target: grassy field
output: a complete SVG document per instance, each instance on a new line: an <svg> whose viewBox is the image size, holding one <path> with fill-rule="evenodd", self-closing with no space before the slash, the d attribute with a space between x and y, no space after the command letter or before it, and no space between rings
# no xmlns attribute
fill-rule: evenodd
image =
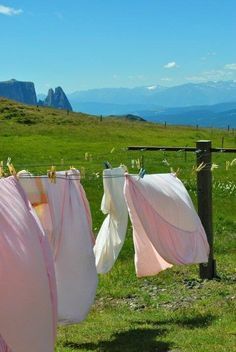
<svg viewBox="0 0 236 352"><path fill-rule="evenodd" d="M106 275L101 275L95 303L86 321L78 325L58 328L57 352L76 351L132 352L137 351L175 352L236 351L236 311L235 307L236 293L236 253L235 249L236 225L236 163L232 162L236 154L215 153L212 160L218 167L213 170L213 190L215 255L219 278L211 281L200 280L198 274L198 266L177 266L154 277L139 279L134 275L132 230L129 224L125 245L112 271ZM138 172L138 161L143 157L145 167L148 173L169 172L171 166L174 170L181 169L179 177L185 184L196 205L196 174L192 171L196 157L195 152L185 155L183 151L168 153L164 151L154 152L132 152L125 149L130 145L194 146L198 139L211 139L214 147L220 147L224 136L224 147L236 148L236 135L231 131L170 126L115 119L101 121L95 117L49 109L26 106L2 99L0 103L0 160L6 161L10 156L17 170L25 169L38 174L45 173L52 164L56 164L59 171L72 165L85 172L85 177L82 181L90 203L93 219L94 233L98 232L104 217L99 209L103 192L102 179L103 162L107 160L115 167L122 163L126 165L132 173ZM226 171L226 161L231 164Z"/></svg>

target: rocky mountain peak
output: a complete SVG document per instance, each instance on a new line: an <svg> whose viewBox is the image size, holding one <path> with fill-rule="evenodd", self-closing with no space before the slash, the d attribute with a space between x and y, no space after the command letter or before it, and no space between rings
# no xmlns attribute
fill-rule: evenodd
<svg viewBox="0 0 236 352"><path fill-rule="evenodd" d="M36 105L37 103L36 93L35 90L34 83L30 82L26 82L18 81L14 79L10 79L12 80L0 82L0 96L20 102L31 105Z"/></svg>
<svg viewBox="0 0 236 352"><path fill-rule="evenodd" d="M72 111L72 108L70 103L66 95L61 87L56 87L55 89L55 93L54 90L51 88L49 89L48 94L43 104L44 106L55 107L53 108L63 109L67 110Z"/></svg>

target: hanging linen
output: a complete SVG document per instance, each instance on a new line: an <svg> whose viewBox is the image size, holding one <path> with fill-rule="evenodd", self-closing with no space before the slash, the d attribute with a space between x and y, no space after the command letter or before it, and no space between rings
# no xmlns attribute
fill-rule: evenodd
<svg viewBox="0 0 236 352"><path fill-rule="evenodd" d="M19 175L20 181L26 192L36 211L50 242L53 251L56 276L58 300L58 321L62 324L68 324L77 323L85 319L94 301L98 280L95 264L95 259L93 251L94 242L91 225L91 216L88 202L83 188L80 182L80 176L79 171L74 169L69 171L56 173L56 182L52 182L46 177L27 177L27 173L21 172Z"/></svg>
<svg viewBox="0 0 236 352"><path fill-rule="evenodd" d="M123 193L124 183L124 169L120 167L112 169L105 169L103 172L103 179L104 193L101 205L101 209L104 214L108 214L105 219L97 236L94 248L94 250L96 261L97 273L106 273L111 269L115 262L123 245L127 229L128 219L128 212Z"/></svg>
<svg viewBox="0 0 236 352"><path fill-rule="evenodd" d="M136 271L138 276L152 275L155 274L155 262L157 267L156 273L170 266L170 264L184 264L203 263L208 261L209 247L205 232L188 193L182 182L174 174L156 174L154 175L145 175L143 179L138 176L127 175L126 178L124 191L127 204L134 231L133 232L135 248L135 257Z"/></svg>
<svg viewBox="0 0 236 352"><path fill-rule="evenodd" d="M1 347L3 351L26 352L43 352L53 352L55 343L57 314L56 309L57 304L56 299L56 290L54 268L52 254L46 236L39 225L33 209L17 179L12 176L6 179L0 179L0 195L1 199L0 206L0 317L0 335L2 336Z"/></svg>

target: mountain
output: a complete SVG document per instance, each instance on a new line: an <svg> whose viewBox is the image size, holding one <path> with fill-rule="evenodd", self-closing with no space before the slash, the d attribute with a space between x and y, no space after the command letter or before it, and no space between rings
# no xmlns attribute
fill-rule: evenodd
<svg viewBox="0 0 236 352"><path fill-rule="evenodd" d="M158 121L161 122L166 121L170 123L193 124L197 124L205 126L212 126L224 127L228 124L235 127L235 117L234 110L236 107L236 81L221 81L217 82L195 83L190 83L172 87L153 86L132 88L116 88L96 89L71 93L68 97L75 111L80 111L86 113L101 115L122 115L133 114L154 122Z"/></svg>
<svg viewBox="0 0 236 352"><path fill-rule="evenodd" d="M136 112L148 121L153 122L176 124L189 125L193 125L221 127L225 128L229 125L232 129L236 127L236 101L234 102L217 104L213 105L201 106L181 107L175 108L169 108L156 111L146 110Z"/></svg>
<svg viewBox="0 0 236 352"><path fill-rule="evenodd" d="M150 110L158 110L162 107L168 108L173 107L178 107L208 105L236 101L236 81L218 81L220 82L190 83L172 87L155 86L131 88L116 88L96 89L84 91L80 91L67 95L75 111L82 111L90 113L103 114L110 114L131 113L137 110L143 109Z"/></svg>
<svg viewBox="0 0 236 352"><path fill-rule="evenodd" d="M14 79L10 79L12 80L1 82L0 83L0 96L20 102L31 105L36 105L37 103L37 99L35 90L34 83L30 82L24 82L18 81Z"/></svg>
<svg viewBox="0 0 236 352"><path fill-rule="evenodd" d="M40 105L66 110L72 111L72 107L65 94L62 88L61 87L57 87L56 89L55 87L55 92L53 89L49 89L48 94L44 101L42 102L41 100Z"/></svg>

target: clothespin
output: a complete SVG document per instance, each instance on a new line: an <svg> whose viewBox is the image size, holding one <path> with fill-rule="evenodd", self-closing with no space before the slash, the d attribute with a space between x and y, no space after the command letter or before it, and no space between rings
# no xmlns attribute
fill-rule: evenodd
<svg viewBox="0 0 236 352"><path fill-rule="evenodd" d="M0 178L4 177L4 172L3 161L1 161L0 164Z"/></svg>
<svg viewBox="0 0 236 352"><path fill-rule="evenodd" d="M203 162L198 165L200 166L193 165L192 170L192 174L199 172L204 168L205 168L206 164L204 164Z"/></svg>
<svg viewBox="0 0 236 352"><path fill-rule="evenodd" d="M170 169L172 174L177 177L179 174L181 170L179 167L176 171L171 167Z"/></svg>
<svg viewBox="0 0 236 352"><path fill-rule="evenodd" d="M196 166L196 172L199 172L206 167L206 165L203 161L202 164L201 162L197 168Z"/></svg>
<svg viewBox="0 0 236 352"><path fill-rule="evenodd" d="M7 166L9 170L10 175L16 176L16 171L12 163L11 164L11 160L10 156L7 160Z"/></svg>
<svg viewBox="0 0 236 352"><path fill-rule="evenodd" d="M49 179L50 179L51 183L56 183L56 168L55 166L51 166L51 170L48 170L47 174Z"/></svg>
<svg viewBox="0 0 236 352"><path fill-rule="evenodd" d="M128 173L128 169L126 165L122 164L119 166L122 167L125 173Z"/></svg>
<svg viewBox="0 0 236 352"><path fill-rule="evenodd" d="M138 175L139 175L139 178L143 178L146 173L146 170L142 168L141 168Z"/></svg>
<svg viewBox="0 0 236 352"><path fill-rule="evenodd" d="M105 169L112 169L112 165L107 161L105 161L104 164Z"/></svg>

